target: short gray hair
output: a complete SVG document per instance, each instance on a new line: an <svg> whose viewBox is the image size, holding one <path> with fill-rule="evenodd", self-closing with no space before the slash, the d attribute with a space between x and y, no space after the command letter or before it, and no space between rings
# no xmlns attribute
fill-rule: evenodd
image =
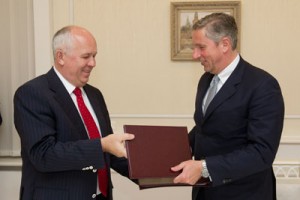
<svg viewBox="0 0 300 200"><path fill-rule="evenodd" d="M52 39L52 48L54 60L56 59L55 56L57 50L60 49L64 50L65 51L69 50L72 46L72 41L73 37L71 33L73 26L66 26L59 30L55 33Z"/></svg>
<svg viewBox="0 0 300 200"><path fill-rule="evenodd" d="M237 39L238 34L238 30L234 17L230 15L223 13L213 13L204 17L198 21L193 25L193 30L195 30L204 29L206 33L206 36L212 40L217 43L219 43L222 38L226 36L230 38L232 44L232 48L234 51L237 47L237 45L238 37Z"/></svg>

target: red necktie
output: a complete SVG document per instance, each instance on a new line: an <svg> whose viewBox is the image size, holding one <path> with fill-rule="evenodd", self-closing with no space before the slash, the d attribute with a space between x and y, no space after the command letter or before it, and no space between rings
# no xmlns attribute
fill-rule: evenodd
<svg viewBox="0 0 300 200"><path fill-rule="evenodd" d="M73 92L76 96L77 101L80 112L86 127L87 128L90 139L98 138L102 137L101 136L94 120L93 119L91 114L87 108L83 100L81 91L79 88L75 88L74 92ZM98 169L98 176L99 188L103 196L104 194L105 198L107 196L108 180L107 169L106 167L103 169Z"/></svg>

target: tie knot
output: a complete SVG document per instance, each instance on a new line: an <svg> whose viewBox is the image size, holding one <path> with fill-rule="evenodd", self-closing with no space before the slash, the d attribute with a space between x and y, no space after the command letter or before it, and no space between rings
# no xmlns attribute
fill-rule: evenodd
<svg viewBox="0 0 300 200"><path fill-rule="evenodd" d="M81 96L81 92L80 88L76 87L73 92L77 97Z"/></svg>
<svg viewBox="0 0 300 200"><path fill-rule="evenodd" d="M219 80L220 80L218 76L216 75L215 75L212 80L211 82L211 86L218 84Z"/></svg>

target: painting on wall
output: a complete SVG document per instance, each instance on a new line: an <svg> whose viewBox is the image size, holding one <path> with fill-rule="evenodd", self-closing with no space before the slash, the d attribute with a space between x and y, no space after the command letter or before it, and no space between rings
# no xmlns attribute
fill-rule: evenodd
<svg viewBox="0 0 300 200"><path fill-rule="evenodd" d="M192 61L193 44L192 43L192 28L193 24L203 17L209 14L216 12L223 12L231 15L235 18L239 31L240 36L240 1L219 1L217 2L171 2L171 60L176 61ZM239 51L240 45L240 41L237 47Z"/></svg>

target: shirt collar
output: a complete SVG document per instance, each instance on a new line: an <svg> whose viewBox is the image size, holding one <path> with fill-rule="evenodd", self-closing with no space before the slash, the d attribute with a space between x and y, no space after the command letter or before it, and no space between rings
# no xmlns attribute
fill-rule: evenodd
<svg viewBox="0 0 300 200"><path fill-rule="evenodd" d="M71 95L76 87L70 83L70 82L66 80L56 68L55 65L53 68L55 72L59 78L62 82L65 87L70 95Z"/></svg>
<svg viewBox="0 0 300 200"><path fill-rule="evenodd" d="M240 60L240 55L238 54L234 60L222 71L218 74L218 76L220 80L222 83L223 85L235 69L237 66Z"/></svg>

